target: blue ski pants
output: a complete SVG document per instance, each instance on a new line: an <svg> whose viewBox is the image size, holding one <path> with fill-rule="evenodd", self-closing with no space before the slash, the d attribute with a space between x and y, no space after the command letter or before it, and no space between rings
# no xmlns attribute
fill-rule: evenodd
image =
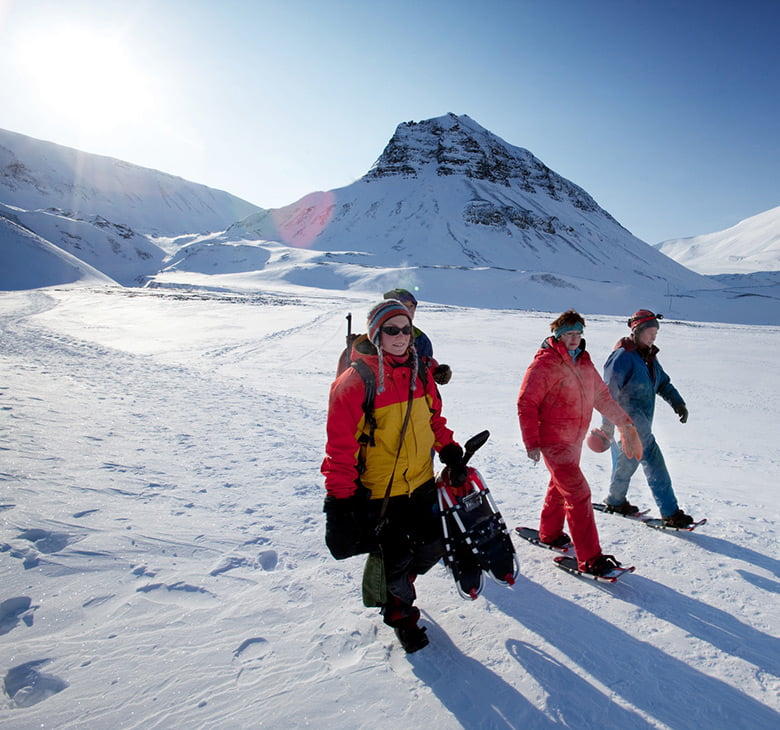
<svg viewBox="0 0 780 730"><path fill-rule="evenodd" d="M605 501L608 505L617 506L626 501L630 479L641 464L654 499L663 518L673 515L678 510L678 503L672 487L671 479L661 451L652 433L643 439L643 455L641 460L629 459L623 453L619 445L613 442L611 449L613 467L608 496Z"/></svg>

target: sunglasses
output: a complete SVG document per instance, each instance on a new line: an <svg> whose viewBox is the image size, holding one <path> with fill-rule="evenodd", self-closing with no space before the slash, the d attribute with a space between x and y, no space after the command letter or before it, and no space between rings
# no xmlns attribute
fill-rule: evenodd
<svg viewBox="0 0 780 730"><path fill-rule="evenodd" d="M381 326L381 331L386 334L392 336L396 336L400 334L406 335L410 335L412 331L412 328L409 324L401 328L391 325L387 325L382 327Z"/></svg>

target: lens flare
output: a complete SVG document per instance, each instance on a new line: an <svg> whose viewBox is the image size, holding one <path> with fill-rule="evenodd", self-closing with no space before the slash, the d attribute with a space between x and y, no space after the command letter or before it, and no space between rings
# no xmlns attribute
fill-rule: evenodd
<svg viewBox="0 0 780 730"><path fill-rule="evenodd" d="M297 248L309 248L325 229L333 215L336 200L334 193L318 191L310 194L293 204L272 212L272 218L277 230L280 241Z"/></svg>

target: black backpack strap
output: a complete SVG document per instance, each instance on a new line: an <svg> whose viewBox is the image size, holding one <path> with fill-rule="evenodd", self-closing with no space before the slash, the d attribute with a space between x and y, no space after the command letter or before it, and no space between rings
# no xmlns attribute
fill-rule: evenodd
<svg viewBox="0 0 780 730"><path fill-rule="evenodd" d="M423 390L426 391L428 382L429 370L427 363L427 359L418 354L417 357L417 368L418 374L421 379L423 386Z"/></svg>
<svg viewBox="0 0 780 730"><path fill-rule="evenodd" d="M372 447L375 446L375 441L374 434L377 427L377 423L374 414L374 403L376 392L376 383L373 371L362 359L351 362L351 365L360 375L363 380L365 388L364 400L362 405L366 422L368 426L367 444ZM366 438L364 433L362 438Z"/></svg>

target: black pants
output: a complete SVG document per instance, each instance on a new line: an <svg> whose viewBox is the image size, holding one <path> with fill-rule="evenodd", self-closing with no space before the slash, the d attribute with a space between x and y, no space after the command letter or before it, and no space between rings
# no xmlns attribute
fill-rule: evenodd
<svg viewBox="0 0 780 730"><path fill-rule="evenodd" d="M379 539L385 571L389 603L383 608L384 622L394 627L411 615L418 613L412 608L416 595L414 580L417 575L424 574L444 556L444 545L434 479L417 488L410 496L403 495L390 498L385 515L386 522ZM383 503L381 499L371 501L370 509L377 517Z"/></svg>

